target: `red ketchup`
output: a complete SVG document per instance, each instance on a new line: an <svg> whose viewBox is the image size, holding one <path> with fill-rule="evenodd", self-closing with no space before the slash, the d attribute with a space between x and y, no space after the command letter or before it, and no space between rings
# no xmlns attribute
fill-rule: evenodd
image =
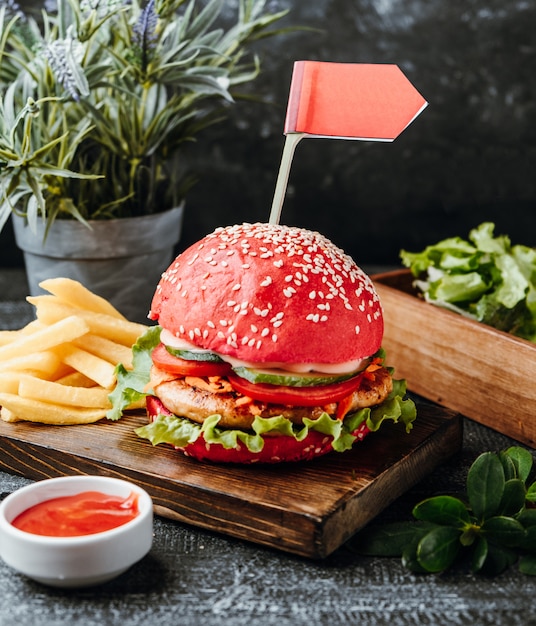
<svg viewBox="0 0 536 626"><path fill-rule="evenodd" d="M26 532L39 535L62 537L69 537L93 534L105 531L123 525L138 516L138 495L132 492L125 498L94 491L86 491L75 495L59 497L42 502L27 509L18 515L11 523L15 527Z"/></svg>

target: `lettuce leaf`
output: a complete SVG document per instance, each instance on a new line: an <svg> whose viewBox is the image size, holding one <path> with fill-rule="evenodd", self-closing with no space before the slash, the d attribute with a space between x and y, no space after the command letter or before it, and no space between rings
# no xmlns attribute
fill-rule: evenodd
<svg viewBox="0 0 536 626"><path fill-rule="evenodd" d="M149 382L152 363L151 356L152 349L160 342L161 326L152 326L142 335L132 347L133 357L133 370L128 370L121 364L117 365L115 371L117 382L116 386L108 397L113 406L106 414L107 419L115 421L121 418L123 412L128 406L146 396L148 392L147 386Z"/></svg>
<svg viewBox="0 0 536 626"><path fill-rule="evenodd" d="M536 342L536 249L521 245L512 245L507 235L494 236L494 223L486 222L470 231L468 242L456 236L426 247L423 251L415 253L403 250L399 253L403 264L409 268L416 279L414 284L423 294L426 301L451 310L504 331Z"/></svg>
<svg viewBox="0 0 536 626"><path fill-rule="evenodd" d="M404 380L393 380L393 390L383 404L374 407L362 409L348 416L342 421L323 413L316 419L304 418L302 426L296 426L282 416L267 418L256 416L253 423L251 432L229 429L217 428L221 417L217 414L207 417L201 425L177 416L160 415L153 421L135 430L139 437L147 439L155 446L163 443L182 448L202 436L207 443L218 443L227 449L236 447L240 441L252 452L259 452L263 446L263 434L276 433L294 437L298 441L303 440L311 429L333 437L333 450L342 452L351 448L357 437L351 434L364 422L371 431L377 431L384 421L403 422L406 432L410 431L416 418L416 407L411 399L406 398L406 384ZM137 342L133 347L133 371L127 371L122 365L117 368L118 382L116 388L109 396L113 406L106 416L112 420L119 419L131 402L152 393L148 388L151 364L151 351L159 342L161 328L157 326L149 329ZM378 355L384 356L383 349Z"/></svg>

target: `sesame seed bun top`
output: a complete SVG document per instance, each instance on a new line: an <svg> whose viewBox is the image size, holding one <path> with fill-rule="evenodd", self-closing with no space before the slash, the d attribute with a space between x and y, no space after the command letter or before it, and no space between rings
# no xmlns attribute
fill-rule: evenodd
<svg viewBox="0 0 536 626"><path fill-rule="evenodd" d="M295 227L261 223L237 225L218 229L190 247L178 256L163 275L154 295L149 317L177 336L197 346L246 361L261 363L316 363L337 364L371 356L380 348L383 335L383 315L378 296L369 277L338 247L318 233Z"/></svg>

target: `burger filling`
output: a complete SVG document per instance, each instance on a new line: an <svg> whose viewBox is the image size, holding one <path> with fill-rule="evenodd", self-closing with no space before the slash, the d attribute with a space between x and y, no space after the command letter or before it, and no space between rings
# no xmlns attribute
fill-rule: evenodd
<svg viewBox="0 0 536 626"><path fill-rule="evenodd" d="M146 394L157 396L172 415L160 415L150 424L137 430L137 434L156 443L166 442L181 448L201 435L228 447L236 445L237 438L253 450L259 449L260 434L283 434L302 439L311 428L333 436L333 449L341 451L350 448L357 436L351 435L366 424L368 430L377 430L384 420L403 421L409 431L415 418L415 406L411 400L405 398L405 382L393 379L391 370L383 364L383 352L338 368L307 364L283 369L282 364L260 364L231 361L228 357L171 340L169 334L157 327L151 327L134 347L134 371L128 372L118 365L118 385L111 397L114 408L108 414L108 419L118 419L126 406Z"/></svg>

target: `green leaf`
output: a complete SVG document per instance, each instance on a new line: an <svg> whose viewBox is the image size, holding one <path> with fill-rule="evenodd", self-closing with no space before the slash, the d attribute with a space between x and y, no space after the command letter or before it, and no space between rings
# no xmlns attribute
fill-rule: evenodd
<svg viewBox="0 0 536 626"><path fill-rule="evenodd" d="M391 557L402 556L404 551L411 542L415 541L415 545L425 534L435 527L436 525L424 522L403 521L380 525L379 527L369 526L358 533L354 537L350 542L351 547L361 555Z"/></svg>
<svg viewBox="0 0 536 626"><path fill-rule="evenodd" d="M471 564L471 570L475 573L479 572L482 568L488 556L488 543L485 537L479 536L475 542L472 555Z"/></svg>
<svg viewBox="0 0 536 626"><path fill-rule="evenodd" d="M498 453L498 457L502 464L505 476L505 480L507 481L511 479L519 478L517 467L512 457L505 451L501 451Z"/></svg>
<svg viewBox="0 0 536 626"><path fill-rule="evenodd" d="M503 496L500 505L499 510L502 515L515 515L521 511L525 504L525 498L526 490L524 482L516 478L505 481Z"/></svg>
<svg viewBox="0 0 536 626"><path fill-rule="evenodd" d="M536 482L533 482L528 488L525 496L527 501L532 502L536 502Z"/></svg>
<svg viewBox="0 0 536 626"><path fill-rule="evenodd" d="M455 528L448 526L440 526L427 533L419 542L417 550L417 559L420 565L428 572L438 572L446 570L454 562L458 555L461 547L460 540L460 531Z"/></svg>
<svg viewBox="0 0 536 626"><path fill-rule="evenodd" d="M488 544L488 550L486 558L480 570L481 573L490 577L495 576L501 573L516 562L518 558L517 554L512 550L492 544Z"/></svg>
<svg viewBox="0 0 536 626"><path fill-rule="evenodd" d="M525 508L521 513L516 516L516 518L526 529L532 526L536 526L536 509L532 508Z"/></svg>
<svg viewBox="0 0 536 626"><path fill-rule="evenodd" d="M123 411L132 403L147 395L147 385L149 381L152 364L151 353L153 348L158 344L161 330L160 326L152 326L138 340L132 349L133 353L133 369L129 372L121 363L116 367L117 385L109 396L113 408L107 412L106 417L113 421L120 419Z"/></svg>
<svg viewBox="0 0 536 626"><path fill-rule="evenodd" d="M481 528L482 533L484 533L488 541L508 547L514 547L519 545L524 539L526 535L525 529L519 521L513 518L504 516L497 516L486 519Z"/></svg>
<svg viewBox="0 0 536 626"><path fill-rule="evenodd" d="M470 523L470 518L468 510L462 501L451 496L436 496L425 500L416 505L413 510L413 514L416 519L451 526L462 530L466 525Z"/></svg>
<svg viewBox="0 0 536 626"><path fill-rule="evenodd" d="M533 466L533 458L531 453L527 450L518 446L514 446L506 450L506 453L513 462L516 468L518 478L525 482L528 478Z"/></svg>
<svg viewBox="0 0 536 626"><path fill-rule="evenodd" d="M476 518L480 520L495 515L499 508L504 492L505 478L502 464L497 455L491 452L487 452L480 455L470 467L467 478L467 494L472 511Z"/></svg>
<svg viewBox="0 0 536 626"><path fill-rule="evenodd" d="M524 555L519 562L519 571L524 574L534 576L536 575L536 556L530 555Z"/></svg>
<svg viewBox="0 0 536 626"><path fill-rule="evenodd" d="M401 561L404 567L405 567L414 573L421 574L431 573L421 565L418 559L417 553L420 539L419 538L415 538L406 545L403 551Z"/></svg>
<svg viewBox="0 0 536 626"><path fill-rule="evenodd" d="M530 525L532 526L525 527L526 530L524 539L519 543L519 548L527 551L536 553L536 525Z"/></svg>

